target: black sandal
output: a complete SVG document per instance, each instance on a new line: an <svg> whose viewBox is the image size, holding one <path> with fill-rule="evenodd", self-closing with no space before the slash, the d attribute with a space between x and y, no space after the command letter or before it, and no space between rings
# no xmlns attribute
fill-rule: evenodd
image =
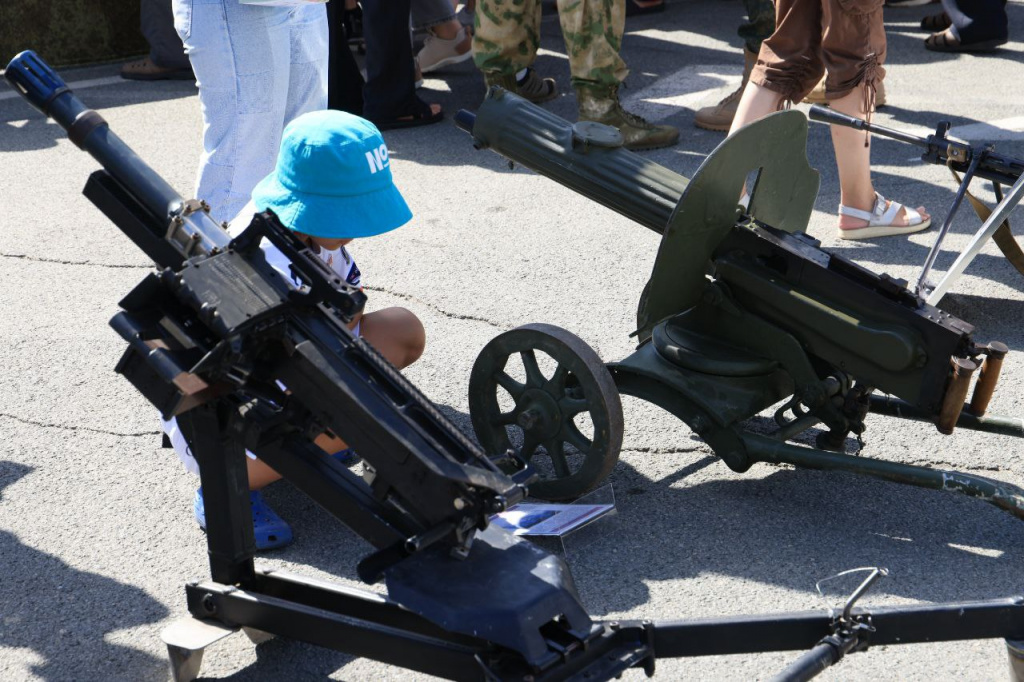
<svg viewBox="0 0 1024 682"><path fill-rule="evenodd" d="M949 28L943 31L934 33L924 41L926 49L938 52L990 52L1008 41L1005 39L993 39L968 43L963 43L954 36Z"/></svg>
<svg viewBox="0 0 1024 682"><path fill-rule="evenodd" d="M933 32L938 32L943 31L951 26L952 22L949 16L946 12L941 12L926 16L920 21L920 27L925 30Z"/></svg>
<svg viewBox="0 0 1024 682"><path fill-rule="evenodd" d="M439 110L436 114L431 110L431 105L416 97L413 104L413 112L396 116L380 118L370 117L369 120L375 124L379 130L388 130L409 128L433 124L442 121L444 117L443 110Z"/></svg>

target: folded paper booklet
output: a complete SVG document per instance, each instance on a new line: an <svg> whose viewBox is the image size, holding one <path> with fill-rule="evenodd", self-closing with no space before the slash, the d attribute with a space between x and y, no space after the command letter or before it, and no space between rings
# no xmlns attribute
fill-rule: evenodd
<svg viewBox="0 0 1024 682"><path fill-rule="evenodd" d="M519 503L501 513L491 517L491 522L515 535L536 536L553 536L560 537L598 519L614 510L614 504L564 504L542 503Z"/></svg>

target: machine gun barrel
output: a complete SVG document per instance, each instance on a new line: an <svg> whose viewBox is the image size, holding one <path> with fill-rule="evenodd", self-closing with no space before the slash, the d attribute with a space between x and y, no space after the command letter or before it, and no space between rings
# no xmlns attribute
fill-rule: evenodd
<svg viewBox="0 0 1024 682"><path fill-rule="evenodd" d="M479 118L464 109L455 116L456 126L472 135L476 148L489 148L512 161L551 179L661 234L688 183L687 178L623 148L621 135L613 128L590 122L572 124L498 87L492 87L481 106ZM577 163L585 157L587 163Z"/></svg>
<svg viewBox="0 0 1024 682"><path fill-rule="evenodd" d="M979 157L975 175L1005 185L1013 185L1024 172L1024 160L997 154L988 149L976 150L968 143L946 137L951 125L947 122L940 122L934 134L924 137L867 122L820 105L811 105L808 115L810 119L819 122L844 126L894 139L924 148L923 161L939 165L945 165L961 173L966 173L975 157Z"/></svg>
<svg viewBox="0 0 1024 682"><path fill-rule="evenodd" d="M808 113L809 119L820 122L839 125L877 134L920 146L927 147L932 143L931 139L870 123L862 119L850 116L821 105L812 105Z"/></svg>
<svg viewBox="0 0 1024 682"><path fill-rule="evenodd" d="M185 200L109 128L107 123L99 113L85 106L61 78L34 51L26 50L15 56L7 66L4 76L19 93L35 108L52 119L68 132L69 138L80 148L88 152L151 216L149 223L154 237L163 240L169 236L171 222L185 214ZM231 238L205 211L196 211L176 224L177 234L169 241L183 257L225 247ZM177 263L161 262L161 266L171 266ZM153 249L147 249L147 254L154 255Z"/></svg>

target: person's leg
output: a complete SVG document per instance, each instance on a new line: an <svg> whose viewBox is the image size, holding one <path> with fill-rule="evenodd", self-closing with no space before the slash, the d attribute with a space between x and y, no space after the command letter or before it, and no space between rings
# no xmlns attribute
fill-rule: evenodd
<svg viewBox="0 0 1024 682"><path fill-rule="evenodd" d="M594 121L617 128L622 136L625 148L637 150L661 148L677 143L679 133L675 127L664 125L654 125L622 108L618 94L619 86L629 73L620 53L625 21L625 0L558 0L559 18L569 60L572 82L577 94L579 117L580 121Z"/></svg>
<svg viewBox="0 0 1024 682"><path fill-rule="evenodd" d="M740 100L730 129L730 133L781 108L787 102L800 101L819 80L825 69L820 59L822 23L821 5L819 0L778 0L776 7L776 29L771 36L763 41L756 62Z"/></svg>
<svg viewBox="0 0 1024 682"><path fill-rule="evenodd" d="M348 37L344 24L345 11L350 11L343 2L328 2L327 8L329 31L328 108L344 111L359 116L363 115L363 78L348 43Z"/></svg>
<svg viewBox="0 0 1024 682"><path fill-rule="evenodd" d="M625 5L623 0L558 0L558 13L570 67L572 85L577 86L617 86L625 80L629 72L620 55L621 46L625 23Z"/></svg>
<svg viewBox="0 0 1024 682"><path fill-rule="evenodd" d="M180 38L174 28L174 19L170 0L141 0L140 7L142 33L150 47L150 58L153 63L164 69L191 70L190 62L186 55Z"/></svg>
<svg viewBox="0 0 1024 682"><path fill-rule="evenodd" d="M487 86L497 85L537 103L547 101L559 95L555 79L539 77L531 67L540 44L541 0L480 0L474 15L474 31L472 45L475 64L484 75Z"/></svg>
<svg viewBox="0 0 1024 682"><path fill-rule="evenodd" d="M822 54L828 72L825 91L831 108L853 117L867 119L873 111L876 85L885 76L886 39L882 18L882 0L864 0L861 13L853 13L836 0L828 0L824 5L823 21L829 28L823 39ZM874 214L879 220L891 204L876 207L877 199L870 172L870 135L853 129L833 124L831 132L839 176L841 207ZM842 208L838 219L840 230L862 229L869 225L869 221L861 217L843 214ZM892 218L892 226L907 226L914 220L906 208L901 208ZM923 208L919 208L922 223L929 217Z"/></svg>
<svg viewBox="0 0 1024 682"><path fill-rule="evenodd" d="M775 8L771 0L743 0L747 15L747 21L741 24L737 33L744 41L744 50L745 62L740 84L736 90L727 95L716 104L699 109L695 115L694 122L697 127L709 130L722 132L729 130L735 117L738 105L756 61L762 42L775 31Z"/></svg>
<svg viewBox="0 0 1024 682"><path fill-rule="evenodd" d="M175 29L171 0L140 0L140 29L151 50L147 57L124 64L120 72L121 77L132 80L194 80L191 67L180 38Z"/></svg>
<svg viewBox="0 0 1024 682"><path fill-rule="evenodd" d="M1003 0L943 0L943 6L952 23L949 30L952 36L965 46L973 44L995 42L1005 42L1008 38L1008 20Z"/></svg>
<svg viewBox="0 0 1024 682"><path fill-rule="evenodd" d="M410 0L362 0L364 34L366 41L366 57L367 79L364 88L364 116L382 127L403 118L440 120L440 106L436 104L426 105L415 95L415 69L409 32Z"/></svg>
<svg viewBox="0 0 1024 682"><path fill-rule="evenodd" d="M249 200L253 187L273 169L284 123L291 58L289 8L243 5L234 0L175 0L176 23L196 75L204 123L203 151L198 172L196 196L210 203L212 216L219 221L231 221Z"/></svg>
<svg viewBox="0 0 1024 682"><path fill-rule="evenodd" d="M329 29L325 6L320 4L308 4L291 9L290 30L291 57L288 81L288 90L284 113L284 126L302 114L327 108L328 97L329 43Z"/></svg>
<svg viewBox="0 0 1024 682"><path fill-rule="evenodd" d="M425 347L425 331L421 322L410 310L398 307L391 307L363 315L360 322L360 335L398 369L404 369L416 361L422 354Z"/></svg>
<svg viewBox="0 0 1024 682"><path fill-rule="evenodd" d="M776 24L775 7L772 0L742 0L747 14L747 20L740 24L737 33L740 38L744 40L744 46L747 51L756 55L760 50L762 42L774 33Z"/></svg>
<svg viewBox="0 0 1024 682"><path fill-rule="evenodd" d="M425 346L425 331L419 319L410 311L404 308L391 307L363 315L360 322L360 335L398 369L404 369L416 361L423 353ZM249 458L248 464L250 490L259 490L282 477L261 460ZM330 455L348 448L343 440L330 433L323 433L313 442Z"/></svg>
<svg viewBox="0 0 1024 682"><path fill-rule="evenodd" d="M435 35L445 38L451 38L455 36L451 29L458 30L455 8L450 0L411 0L410 11L411 26L415 30L428 30ZM455 22L454 28L450 22Z"/></svg>

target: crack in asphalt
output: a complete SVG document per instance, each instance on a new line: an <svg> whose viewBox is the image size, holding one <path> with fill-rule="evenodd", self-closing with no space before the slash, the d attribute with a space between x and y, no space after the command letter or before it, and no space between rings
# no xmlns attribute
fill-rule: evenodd
<svg viewBox="0 0 1024 682"><path fill-rule="evenodd" d="M380 287L365 286L365 290L387 294L403 300L411 301L424 306L450 319L479 322L504 331L508 329L507 325L486 318L470 315L453 313L435 304L424 300L412 295Z"/></svg>
<svg viewBox="0 0 1024 682"><path fill-rule="evenodd" d="M27 425L45 428L73 431L87 431L89 432L120 437L145 437L159 435L161 431L155 430L131 433L127 433L74 425L49 423L26 419L18 416L6 413L0 413L0 418L6 418Z"/></svg>
<svg viewBox="0 0 1024 682"><path fill-rule="evenodd" d="M22 254L0 253L0 257L12 259L24 260L32 262L57 264L62 265L89 266L111 269L153 269L152 265L107 264L91 262L92 261L74 261L40 257L27 254Z"/></svg>

